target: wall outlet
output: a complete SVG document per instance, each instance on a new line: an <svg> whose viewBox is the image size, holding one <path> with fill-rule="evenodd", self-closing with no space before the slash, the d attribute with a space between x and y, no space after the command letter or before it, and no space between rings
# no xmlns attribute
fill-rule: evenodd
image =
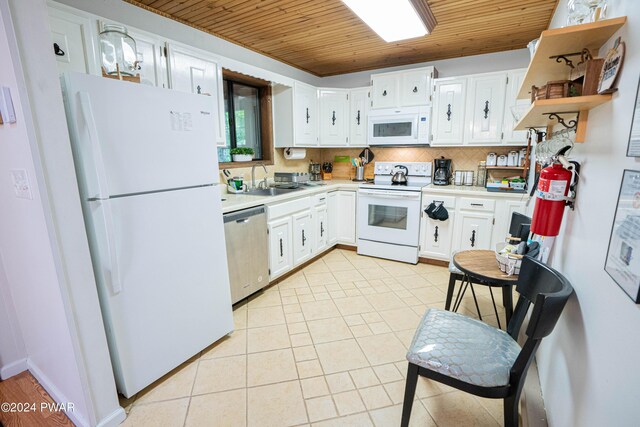
<svg viewBox="0 0 640 427"><path fill-rule="evenodd" d="M12 179L15 194L17 198L29 199L29 200L33 199L28 176L26 169L14 169L9 171Z"/></svg>

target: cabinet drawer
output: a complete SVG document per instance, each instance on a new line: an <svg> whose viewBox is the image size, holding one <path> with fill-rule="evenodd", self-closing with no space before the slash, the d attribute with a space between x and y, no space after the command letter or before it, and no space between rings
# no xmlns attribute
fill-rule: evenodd
<svg viewBox="0 0 640 427"><path fill-rule="evenodd" d="M435 194L423 194L423 204L425 207L434 202L440 202L444 203L444 208L455 208L456 204L456 200L455 196L446 196Z"/></svg>
<svg viewBox="0 0 640 427"><path fill-rule="evenodd" d="M486 199L478 198L468 198L464 197L460 198L459 207L462 210L471 210L478 211L493 212L495 208L495 200Z"/></svg>
<svg viewBox="0 0 640 427"><path fill-rule="evenodd" d="M322 193L311 196L311 201L313 206L322 205L322 204L326 204L327 200L327 193Z"/></svg>
<svg viewBox="0 0 640 427"><path fill-rule="evenodd" d="M281 203L267 206L269 220L272 220L284 216L293 214L302 210L309 209L311 206L311 197L305 197Z"/></svg>

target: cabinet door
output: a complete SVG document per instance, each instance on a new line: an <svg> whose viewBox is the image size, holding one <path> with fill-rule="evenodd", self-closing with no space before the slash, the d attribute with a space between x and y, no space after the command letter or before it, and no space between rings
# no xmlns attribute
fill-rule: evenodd
<svg viewBox="0 0 640 427"><path fill-rule="evenodd" d="M338 239L337 229L338 219L338 191L334 191L327 194L327 217L328 239L328 245L332 246L336 244Z"/></svg>
<svg viewBox="0 0 640 427"><path fill-rule="evenodd" d="M492 247L494 247L497 242L504 242L509 231L512 214L516 212L526 215L526 201L516 200L501 200L496 203L495 219L495 223L493 230Z"/></svg>
<svg viewBox="0 0 640 427"><path fill-rule="evenodd" d="M311 258L313 245L313 225L311 211L307 210L293 216L293 262L294 266L301 264Z"/></svg>
<svg viewBox="0 0 640 427"><path fill-rule="evenodd" d="M49 7L49 19L53 44L52 49L55 53L59 73L70 71L92 74L100 74L97 52L98 46L92 43L96 36L91 30L94 24L89 19Z"/></svg>
<svg viewBox="0 0 640 427"><path fill-rule="evenodd" d="M167 65L165 53L165 44L163 40L141 32L133 31L128 32L133 37L136 42L136 47L138 54L138 58L142 61L139 71L141 78L141 83L148 84L159 87L168 88L168 78Z"/></svg>
<svg viewBox="0 0 640 427"><path fill-rule="evenodd" d="M429 94L429 89L431 84L430 71L422 69L423 70L409 71L402 73L400 93L400 106L410 106L425 105L430 103Z"/></svg>
<svg viewBox="0 0 640 427"><path fill-rule="evenodd" d="M314 252L317 253L324 251L328 246L329 237L328 239L327 216L327 205L321 205L314 208L314 215L313 213L315 228L314 233L315 239Z"/></svg>
<svg viewBox="0 0 640 427"><path fill-rule="evenodd" d="M432 118L433 132L432 145L461 145L463 142L464 128L464 116L465 112L464 103L466 92L466 86L467 82L466 78L461 78L457 79L449 79L437 80L435 83L434 104Z"/></svg>
<svg viewBox="0 0 640 427"><path fill-rule="evenodd" d="M497 73L495 74L469 77L469 85L467 99L467 128L465 131L465 142L472 144L494 144L501 143L502 133L502 124L504 117L504 107L506 87L506 73Z"/></svg>
<svg viewBox="0 0 640 427"><path fill-rule="evenodd" d="M455 219L454 211L449 210L449 218L445 221L438 221L430 218L423 214L423 223L420 255L423 256L445 260L449 260L451 253Z"/></svg>
<svg viewBox="0 0 640 427"><path fill-rule="evenodd" d="M297 82L294 85L294 119L295 135L294 146L318 146L318 101L317 88Z"/></svg>
<svg viewBox="0 0 640 427"><path fill-rule="evenodd" d="M337 206L337 241L341 243L351 244L355 244L356 240L356 198L357 196L355 191L338 191L336 204Z"/></svg>
<svg viewBox="0 0 640 427"><path fill-rule="evenodd" d="M320 100L320 116L319 120L320 134L319 142L320 146L348 146L348 127L347 118L349 105L348 102L348 90L319 90Z"/></svg>
<svg viewBox="0 0 640 427"><path fill-rule="evenodd" d="M506 145L526 145L528 138L528 131L514 131L513 128L517 123L514 118L511 107L515 106L523 110L530 105L530 99L517 99L518 92L524 77L526 70L514 70L507 73L507 82L505 107L503 125L503 143Z"/></svg>
<svg viewBox="0 0 640 427"><path fill-rule="evenodd" d="M224 110L220 108L220 97L224 96L219 85L219 75L220 71L216 58L204 52L195 50L177 45L169 44L169 68L170 84L172 89L204 95L213 97L214 105L214 113L218 119L216 133L216 141L219 146L226 146Z"/></svg>
<svg viewBox="0 0 640 427"><path fill-rule="evenodd" d="M371 108L375 109L382 108L391 108L399 106L399 74L389 74L387 75L376 75L372 76L373 87L372 88L372 101Z"/></svg>
<svg viewBox="0 0 640 427"><path fill-rule="evenodd" d="M367 146L367 120L369 109L369 100L370 88L366 87L365 88L353 89L350 92L349 98L350 104L350 110L348 119L349 131L349 146Z"/></svg>
<svg viewBox="0 0 640 427"><path fill-rule="evenodd" d="M460 237L459 250L476 249L491 249L493 218L493 213L470 213L462 212L457 216L460 223Z"/></svg>
<svg viewBox="0 0 640 427"><path fill-rule="evenodd" d="M268 226L269 232L269 248L270 270L270 278L272 279L290 270L293 266L293 255L291 249L291 238L292 222L291 217L286 217L275 221L269 222Z"/></svg>

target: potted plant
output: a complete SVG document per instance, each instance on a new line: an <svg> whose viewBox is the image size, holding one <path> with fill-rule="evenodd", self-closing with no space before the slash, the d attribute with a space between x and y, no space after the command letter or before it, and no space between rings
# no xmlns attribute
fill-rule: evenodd
<svg viewBox="0 0 640 427"><path fill-rule="evenodd" d="M230 154L232 155L232 160L235 162L242 162L251 161L253 157L254 153L253 149L249 147L238 147L230 150Z"/></svg>

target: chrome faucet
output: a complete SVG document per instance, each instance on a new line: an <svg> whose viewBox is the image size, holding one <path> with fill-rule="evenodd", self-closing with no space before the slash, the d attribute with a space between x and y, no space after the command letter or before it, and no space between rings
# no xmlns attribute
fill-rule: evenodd
<svg viewBox="0 0 640 427"><path fill-rule="evenodd" d="M251 175L251 179L252 189L256 189L255 178L255 168L258 166L262 166L265 173L265 176L261 183L265 189L268 187L267 175L268 175L267 169L265 165L262 163L257 163L252 166ZM258 188L260 185L259 183Z"/></svg>

